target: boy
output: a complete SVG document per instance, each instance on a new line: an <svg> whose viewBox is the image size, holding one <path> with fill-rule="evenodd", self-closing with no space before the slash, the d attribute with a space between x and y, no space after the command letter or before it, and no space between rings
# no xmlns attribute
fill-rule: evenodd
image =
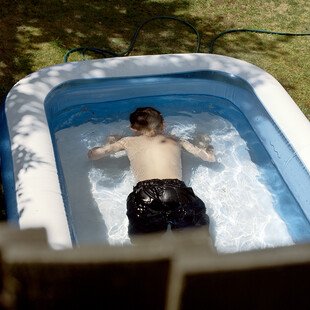
<svg viewBox="0 0 310 310"><path fill-rule="evenodd" d="M136 108L130 115L131 128L136 136L122 138L116 141L110 138L107 144L92 149L87 153L90 159L97 160L107 155L121 150L125 150L130 161L131 167L137 183L132 192L127 199L127 214L129 221L128 232L130 236L138 234L165 231L170 224L171 229L179 229L196 226L208 225L209 221L204 204L194 193L192 189L186 186L182 179L181 148L206 161L215 162L212 146L206 149L197 147L187 141L174 138L163 135L164 122L161 113L152 107Z"/></svg>

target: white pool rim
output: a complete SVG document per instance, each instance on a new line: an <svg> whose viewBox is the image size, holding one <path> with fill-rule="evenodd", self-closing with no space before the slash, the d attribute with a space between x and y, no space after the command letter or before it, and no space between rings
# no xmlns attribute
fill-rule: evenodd
<svg viewBox="0 0 310 310"><path fill-rule="evenodd" d="M46 97L54 88L67 81L79 79L122 77L129 77L164 74L192 71L210 70L224 72L241 78L249 84L268 113L291 145L295 152L306 169L310 172L310 123L289 95L276 79L263 70L247 62L225 56L204 54L173 54L167 55L138 56L66 63L45 68L29 75L18 82L7 95L5 106L5 111L11 144L16 194L17 209L20 214L19 223L20 228L39 227L46 227L50 244L55 248L64 248L72 246L72 242L58 175L52 141L44 108L44 102ZM26 163L19 160L20 151L30 152L34 155ZM39 167L36 159L40 159L40 163L45 163Z"/></svg>

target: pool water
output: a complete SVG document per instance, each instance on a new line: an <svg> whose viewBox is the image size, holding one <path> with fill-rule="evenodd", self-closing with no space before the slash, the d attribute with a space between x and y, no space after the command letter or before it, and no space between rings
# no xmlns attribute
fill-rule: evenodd
<svg viewBox="0 0 310 310"><path fill-rule="evenodd" d="M210 233L218 252L236 252L308 242L310 238L310 225L297 202L279 173L267 152L250 125L239 109L218 97L203 95L186 95L166 95L136 98L92 104L83 102L59 113L54 121L56 125L54 140L59 163L67 194L68 211L71 219L76 242L80 244L101 243L120 244L129 243L127 232L126 199L135 183L126 155L123 151L109 156L98 161L90 161L87 157L88 149L102 144L110 134L130 135L128 118L131 111L140 106L152 106L160 110L165 118L167 133L191 140L201 134L207 133L211 138L217 159L217 163L208 163L183 152L183 179L205 203L210 220Z"/></svg>

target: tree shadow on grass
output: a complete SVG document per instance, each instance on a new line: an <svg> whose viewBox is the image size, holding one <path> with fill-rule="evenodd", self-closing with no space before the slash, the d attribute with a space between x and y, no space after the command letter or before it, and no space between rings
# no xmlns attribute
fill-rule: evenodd
<svg viewBox="0 0 310 310"><path fill-rule="evenodd" d="M3 97L13 85L17 81L26 75L40 68L40 62L38 58L43 57L42 66L51 65L62 62L62 57L66 50L76 47L86 46L109 49L119 53L126 50L136 28L144 21L157 15L177 16L186 20L195 26L203 36L201 51L208 52L207 44L211 37L222 31L225 24L225 16L214 16L207 20L187 13L190 0L176 0L165 3L142 0L99 1L65 0L26 0L22 1L14 0L3 0L0 19L1 32L0 37L0 96ZM131 55L194 52L196 45L196 37L192 30L179 22L168 20L156 20L146 25L141 32ZM281 52L277 49L279 37L265 44L265 39L254 35L250 36L245 35L233 43L233 51L230 44L225 44L222 38L216 46L215 53L227 54L237 50L263 51L272 57L278 57ZM235 27L231 21L226 29ZM44 49L43 44L48 44Z"/></svg>

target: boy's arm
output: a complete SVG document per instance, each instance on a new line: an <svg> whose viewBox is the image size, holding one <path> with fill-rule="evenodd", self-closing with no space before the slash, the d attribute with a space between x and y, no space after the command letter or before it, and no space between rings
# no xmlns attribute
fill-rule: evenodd
<svg viewBox="0 0 310 310"><path fill-rule="evenodd" d="M195 156L200 158L205 161L214 162L216 161L215 156L213 150L213 148L200 148L196 146L193 145L193 144L186 140L180 140L180 143L183 148L187 151Z"/></svg>
<svg viewBox="0 0 310 310"><path fill-rule="evenodd" d="M100 147L95 147L88 151L88 157L93 160L97 160L103 157L108 154L114 153L125 149L125 146L126 138L123 138L113 143L108 143Z"/></svg>

